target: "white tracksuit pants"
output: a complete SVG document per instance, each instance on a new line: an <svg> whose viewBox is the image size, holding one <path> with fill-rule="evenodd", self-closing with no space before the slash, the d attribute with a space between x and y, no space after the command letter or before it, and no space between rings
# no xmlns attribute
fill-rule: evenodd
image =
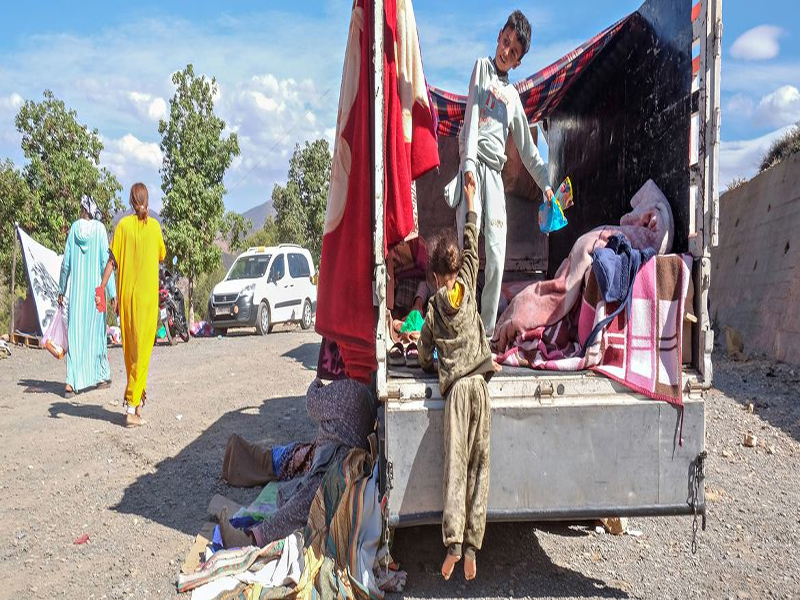
<svg viewBox="0 0 800 600"><path fill-rule="evenodd" d="M476 183L476 192L474 200L478 231L483 232L485 245L485 279L481 299L481 317L487 336L493 336L496 321L504 270L507 232L506 201L501 172L493 170L479 160L477 164ZM457 209L457 224L459 241L463 248L463 236L467 213L467 201L463 198Z"/></svg>

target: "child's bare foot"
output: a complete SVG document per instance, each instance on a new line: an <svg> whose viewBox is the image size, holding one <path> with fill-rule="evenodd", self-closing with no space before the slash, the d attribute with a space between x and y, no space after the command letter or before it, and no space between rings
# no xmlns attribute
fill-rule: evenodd
<svg viewBox="0 0 800 600"><path fill-rule="evenodd" d="M492 367L493 365L494 372L498 372L502 371L502 365L493 360L492 363Z"/></svg>
<svg viewBox="0 0 800 600"><path fill-rule="evenodd" d="M223 507L220 512L219 517L219 526L224 548L245 547L255 545L255 541L251 534L242 531L232 526L227 516L227 507Z"/></svg>
<svg viewBox="0 0 800 600"><path fill-rule="evenodd" d="M464 561L464 571L465 579L469 581L475 579L477 571L477 565L475 555L465 554Z"/></svg>
<svg viewBox="0 0 800 600"><path fill-rule="evenodd" d="M448 552L442 565L441 569L441 573L445 580L449 580L453 572L456 563L461 559L461 555L455 555Z"/></svg>

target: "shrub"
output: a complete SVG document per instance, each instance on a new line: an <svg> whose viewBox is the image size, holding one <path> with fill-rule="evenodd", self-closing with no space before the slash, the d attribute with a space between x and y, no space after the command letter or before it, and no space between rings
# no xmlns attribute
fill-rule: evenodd
<svg viewBox="0 0 800 600"><path fill-rule="evenodd" d="M782 136L773 143L762 159L760 167L760 171L764 171L781 162L790 156L800 151L800 125L795 125Z"/></svg>
<svg viewBox="0 0 800 600"><path fill-rule="evenodd" d="M733 179L726 185L724 194L725 193L732 191L745 184L749 181L747 178L742 177L738 177Z"/></svg>

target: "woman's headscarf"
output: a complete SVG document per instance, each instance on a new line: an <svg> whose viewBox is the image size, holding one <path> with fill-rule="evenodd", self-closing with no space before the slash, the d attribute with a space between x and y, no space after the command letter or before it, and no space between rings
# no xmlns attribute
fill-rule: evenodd
<svg viewBox="0 0 800 600"><path fill-rule="evenodd" d="M102 215L96 203L91 196L87 195L83 195L81 199L81 206L88 214L91 219L100 220L102 219Z"/></svg>

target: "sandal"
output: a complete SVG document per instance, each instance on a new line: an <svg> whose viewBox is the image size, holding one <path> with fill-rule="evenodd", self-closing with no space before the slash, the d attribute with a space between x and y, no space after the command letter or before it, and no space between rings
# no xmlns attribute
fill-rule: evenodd
<svg viewBox="0 0 800 600"><path fill-rule="evenodd" d="M396 342L390 349L387 354L387 361L390 366L404 366L406 363L406 359L404 353L402 344L400 342Z"/></svg>
<svg viewBox="0 0 800 600"><path fill-rule="evenodd" d="M405 360L406 366L414 368L418 368L420 366L419 361L419 356L418 349L416 343L411 342L406 349Z"/></svg>
<svg viewBox="0 0 800 600"><path fill-rule="evenodd" d="M64 394L63 398L69 399L74 397L76 393L74 389L70 386L68 384L65 388Z"/></svg>

